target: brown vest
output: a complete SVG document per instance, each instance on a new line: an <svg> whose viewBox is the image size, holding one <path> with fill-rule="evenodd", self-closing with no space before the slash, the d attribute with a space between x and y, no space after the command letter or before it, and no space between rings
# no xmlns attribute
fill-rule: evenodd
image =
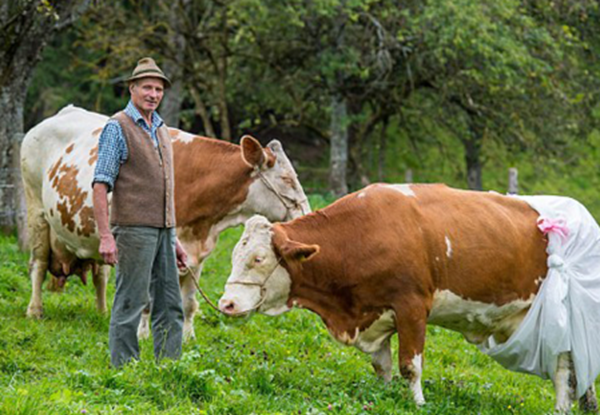
<svg viewBox="0 0 600 415"><path fill-rule="evenodd" d="M160 148L156 148L150 135L134 122L128 115L122 111L111 117L119 122L124 134L128 150L128 158L120 167L118 176L114 185L111 207L111 225L140 226L148 226L160 228L170 228L175 226L173 153L170 136L165 125L158 128L157 135Z"/></svg>

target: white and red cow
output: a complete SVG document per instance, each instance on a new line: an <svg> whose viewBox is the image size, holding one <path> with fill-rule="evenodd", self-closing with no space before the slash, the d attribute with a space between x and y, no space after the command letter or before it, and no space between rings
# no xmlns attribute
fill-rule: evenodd
<svg viewBox="0 0 600 415"><path fill-rule="evenodd" d="M97 156L99 135L108 118L70 105L52 117L44 121L28 132L21 146L21 164L26 196L31 242L30 275L32 283L32 296L27 312L29 317L40 317L42 313L42 283L47 270L59 279L59 285L63 285L67 275L78 274L84 277L91 268L96 289L98 310L106 312L106 283L111 267L101 264L98 252L99 242L94 219L91 184ZM278 141L274 140L264 148L253 138L244 136L240 146L218 140L195 136L176 129L169 129L173 140L177 234L188 254L191 266L197 277L201 271L202 263L214 248L219 234L225 229L241 224L253 214L259 213L275 220L288 220L311 211L307 199L290 162ZM180 278L185 315L184 334L193 338L193 318L198 306L195 287L188 273ZM140 335L145 336L148 331L147 314L140 326Z"/></svg>
<svg viewBox="0 0 600 415"><path fill-rule="evenodd" d="M390 336L398 332L400 373L408 380L416 404L424 404L421 382L426 324L434 324L462 333L468 341L480 345L490 340L500 345L507 341L524 320L549 272L546 250L549 236L539 230L537 224L539 213L523 200L497 194L456 190L442 185L396 185L376 184L347 196L321 210L285 223L272 224L265 217L257 216L247 221L244 233L233 252L232 271L219 304L220 311L231 316L245 315L255 311L275 316L294 307L306 308L320 315L334 339L372 355L372 363L376 373L387 381L391 378ZM551 371L557 394L556 408L560 411L569 411L573 397L575 376L570 351L558 355ZM593 384L597 371L597 366L591 375L591 382L581 382L584 408L598 409ZM588 309L591 321L599 321L599 310ZM600 256L600 251L596 245L593 255L595 263ZM578 203L566 198L553 198L568 201L570 206ZM600 231L592 219L596 234Z"/></svg>

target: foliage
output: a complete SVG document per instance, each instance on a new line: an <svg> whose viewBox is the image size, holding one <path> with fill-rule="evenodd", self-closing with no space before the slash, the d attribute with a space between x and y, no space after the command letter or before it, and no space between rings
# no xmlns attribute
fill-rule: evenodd
<svg viewBox="0 0 600 415"><path fill-rule="evenodd" d="M297 0L188 0L147 2L122 0L114 2L97 2L71 33L65 33L45 53L28 101L36 121L70 101L106 114L119 110L127 96L122 81L138 57L150 54L161 64L175 61L184 83L181 125L186 129L233 140L248 132L264 139L280 138L291 152L303 180L318 190L326 189L333 95L344 97L348 110L344 124L349 136L349 179L354 190L373 180L402 181L406 167L418 173L417 180L442 181L451 165L454 185L488 188L506 174L498 170L493 149L523 154L524 163L532 153L536 163L553 163L569 169L573 166L563 155L588 148L586 139L598 127L598 60L600 12L598 4L590 0L521 0L495 1L461 0L421 1L321 0L308 2ZM175 34L184 38L183 61L178 54L182 52L171 40ZM34 111L44 102L44 111ZM445 167L441 175L432 174Z"/></svg>

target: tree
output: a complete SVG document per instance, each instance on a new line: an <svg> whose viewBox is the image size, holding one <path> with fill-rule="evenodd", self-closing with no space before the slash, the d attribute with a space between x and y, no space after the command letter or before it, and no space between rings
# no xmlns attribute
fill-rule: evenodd
<svg viewBox="0 0 600 415"><path fill-rule="evenodd" d="M577 68L573 64L562 35L556 32L553 24L532 18L525 10L520 1L486 2L471 0L444 0L412 11L413 32L420 61L417 70L426 76L435 92L436 116L464 145L468 187L472 189L482 190L482 147L485 140L496 140L512 146L548 148L555 148L562 143L570 123L565 123L563 119L576 113L574 83L570 81Z"/></svg>
<svg viewBox="0 0 600 415"><path fill-rule="evenodd" d="M18 166L18 150L23 134L23 110L27 89L34 69L48 40L58 31L71 25L88 7L90 0L69 1L31 0L16 0L0 3L0 172L6 172L3 186L0 186L0 213L3 221L2 228L4 232L11 232L17 224L20 229L20 236L24 235L24 217L17 217L17 212L22 211L22 188Z"/></svg>

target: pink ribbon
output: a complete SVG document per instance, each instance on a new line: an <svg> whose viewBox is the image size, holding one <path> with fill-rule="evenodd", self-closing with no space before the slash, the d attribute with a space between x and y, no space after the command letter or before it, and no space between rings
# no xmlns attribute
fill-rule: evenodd
<svg viewBox="0 0 600 415"><path fill-rule="evenodd" d="M566 223L566 220L562 218L553 219L540 217L537 222L538 228L546 235L552 232L556 234L561 238L563 243L567 240L569 234L569 230Z"/></svg>

